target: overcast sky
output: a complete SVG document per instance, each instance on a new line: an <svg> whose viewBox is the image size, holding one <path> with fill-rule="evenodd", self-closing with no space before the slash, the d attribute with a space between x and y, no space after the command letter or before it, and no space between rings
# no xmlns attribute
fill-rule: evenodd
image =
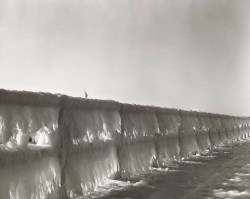
<svg viewBox="0 0 250 199"><path fill-rule="evenodd" d="M52 92L84 97L84 89L88 92L90 98L111 99L122 102L188 109L197 109L205 111L238 115L250 115L250 0L122 0L0 0L0 87L7 89Z"/></svg>

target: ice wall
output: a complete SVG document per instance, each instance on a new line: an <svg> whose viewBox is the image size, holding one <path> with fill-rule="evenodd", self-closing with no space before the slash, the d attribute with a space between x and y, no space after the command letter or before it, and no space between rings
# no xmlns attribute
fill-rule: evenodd
<svg viewBox="0 0 250 199"><path fill-rule="evenodd" d="M0 183L0 188L1 198L16 198L20 199L35 198L57 198L60 187L60 167L58 159L58 150L56 150L58 135L58 113L60 107L56 106L57 102L52 95L51 102L50 102L45 99L51 95L41 94L33 95L30 93L25 93L28 96L25 97L24 93L14 92L11 93L0 91L0 133L1 141L0 148L0 174L1 178ZM40 100L44 100L44 105L40 107Z"/></svg>
<svg viewBox="0 0 250 199"><path fill-rule="evenodd" d="M234 117L235 124L234 129L234 134L237 141L240 139L240 121L238 117Z"/></svg>
<svg viewBox="0 0 250 199"><path fill-rule="evenodd" d="M0 162L1 160L0 173L1 178L0 183L0 188L1 198L21 199L34 198L58 198L58 193L60 189L60 166L57 157L44 151L33 151L29 150L23 151L12 151L2 146L0 148L1 152L0 157L1 155Z"/></svg>
<svg viewBox="0 0 250 199"><path fill-rule="evenodd" d="M250 135L250 118L173 109L125 104L109 101L75 98L63 95L54 95L47 93L35 93L0 90L0 174L1 178L0 183L1 198L16 198L20 199L37 198L49 199L60 198L74 198L86 195L91 192L96 190L110 179L130 180L136 176L149 173L152 167L168 167L183 159L189 158L198 153L204 152L211 148L215 148L226 143L246 138Z"/></svg>
<svg viewBox="0 0 250 199"><path fill-rule="evenodd" d="M209 149L211 147L210 136L209 138L210 134L209 134L211 127L211 122L208 113L201 113L197 112L196 114L198 121L199 125L198 126L197 141L199 148L201 151L205 151Z"/></svg>
<svg viewBox="0 0 250 199"><path fill-rule="evenodd" d="M221 125L220 120L217 114L214 114L210 113L210 117L212 125L210 133L210 141L212 144L212 146L218 146L222 144L223 143L221 138L220 133Z"/></svg>
<svg viewBox="0 0 250 199"><path fill-rule="evenodd" d="M250 120L249 122L250 119L248 118L242 118L242 119L244 126L243 134L247 135L245 136L250 136L249 128L250 126Z"/></svg>
<svg viewBox="0 0 250 199"><path fill-rule="evenodd" d="M240 128L239 132L240 130L240 137L241 139L245 137L246 133L245 125L246 121L245 122L244 118L239 118Z"/></svg>
<svg viewBox="0 0 250 199"><path fill-rule="evenodd" d="M219 116L220 118L221 127L220 132L220 137L222 142L228 142L232 141L232 135L230 129L231 131L231 127L230 124L226 115Z"/></svg>
<svg viewBox="0 0 250 199"><path fill-rule="evenodd" d="M65 109L66 113L64 116L67 123L67 127L64 131L64 134L68 134L67 139L69 139L62 142L67 142L66 149L68 151L65 166L65 179L66 177L65 187L67 191L67 197L72 198L86 194L90 191L94 190L99 186L104 184L110 178L114 178L119 170L119 165L117 155L117 147L119 140L118 136L121 134L121 121L119 113L119 109L120 105L118 103L110 101L90 100L84 100L68 99Z"/></svg>
<svg viewBox="0 0 250 199"><path fill-rule="evenodd" d="M159 128L157 119L154 107L146 107L135 105L124 104L120 110L121 120L121 128L122 130L120 147L119 145L118 150L118 156L120 164L120 174L122 179L128 179L137 175L148 173L150 168L154 163L156 159L156 152L155 143L157 134L159 134Z"/></svg>
<svg viewBox="0 0 250 199"><path fill-rule="evenodd" d="M157 111L157 116L158 120L159 128L160 131L158 136L157 137L157 142L156 146L157 152L157 160L158 166L164 167L172 164L176 161L179 161L181 157L180 156L179 134L181 122L180 111L176 109L166 109L158 108Z"/></svg>
<svg viewBox="0 0 250 199"><path fill-rule="evenodd" d="M232 137L232 141L235 141L233 142L237 141L239 136L237 127L237 123L235 119L235 117L229 117L228 115L228 119L231 126L230 131Z"/></svg>
<svg viewBox="0 0 250 199"><path fill-rule="evenodd" d="M200 152L200 149L198 145L197 138L198 131L200 127L199 128L199 123L195 112L191 111L181 111L181 116L180 135L180 142L181 156L188 158L189 156Z"/></svg>

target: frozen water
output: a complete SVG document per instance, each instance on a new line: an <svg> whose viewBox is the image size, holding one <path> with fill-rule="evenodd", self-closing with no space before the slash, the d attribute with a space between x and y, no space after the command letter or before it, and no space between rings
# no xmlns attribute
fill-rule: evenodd
<svg viewBox="0 0 250 199"><path fill-rule="evenodd" d="M1 178L0 183L0 188L1 198L15 198L19 199L36 198L56 198L60 189L60 171L59 160L57 156L56 146L55 142L58 135L57 129L58 125L58 113L59 109L55 107L42 107L24 106L2 103L0 106L0 135L1 141L0 148L0 174ZM40 136L36 141L36 143L31 143L32 140L41 133L44 135L42 142Z"/></svg>
<svg viewBox="0 0 250 199"><path fill-rule="evenodd" d="M94 109L92 110L78 109L69 110L67 114L69 126L69 132L70 141L67 146L68 150L65 174L66 172L66 188L69 196L73 198L77 195L82 195L94 190L99 186L104 184L109 178L114 178L119 169L116 146L118 141L117 136L121 133L120 124L120 116L118 110L100 110Z"/></svg>
<svg viewBox="0 0 250 199"><path fill-rule="evenodd" d="M245 179L248 183L247 173L242 172L248 168L248 161L244 167L241 160L233 157L242 170L235 170L235 174L231 176L216 187L211 185L209 191L214 190L207 194L206 185L192 180L196 178L205 180L206 173L201 169L198 177L194 171L206 165L211 174L218 171L212 166L208 162L220 156L223 160L232 154L247 158L245 151L238 153L234 146L247 150L245 142L241 145L231 145L231 143L249 137L249 118L244 118L182 110L123 104L111 101L89 100L64 96L53 96L49 94L34 94L30 93L18 94L9 95L5 92L0 91L0 173L1 179L6 179L0 181L0 189L1 197L22 199L33 198L42 198L46 199L63 198L101 197L112 189L132 190L134 194L134 187L142 193L138 195L127 194L127 191L118 193L125 198L145 198L144 191L148 198L162 198L173 193L176 188L171 192L162 191L162 187L166 186L170 188L184 186L179 194L192 198L195 194L200 196L200 190L204 190L209 197L229 197L248 197L249 189L224 189L223 186L231 183L239 183ZM164 178L171 173L177 173L181 170L185 172L185 167L191 173L176 179L170 176L170 180L174 180L172 185ZM230 169L236 164L232 162L224 170ZM193 184L182 184L184 179ZM197 187L192 191L191 190L196 183ZM152 191L156 189L160 191Z"/></svg>
<svg viewBox="0 0 250 199"><path fill-rule="evenodd" d="M197 135L197 142L200 150L203 151L207 150L210 146L211 148L211 144L209 136L209 131L211 127L211 122L209 116L209 114L205 113L197 113L196 115L199 123L199 127Z"/></svg>
<svg viewBox="0 0 250 199"><path fill-rule="evenodd" d="M180 137L180 142L181 156L187 158L191 155L197 153L201 152L200 151L197 141L197 135L199 127L199 123L197 118L195 112L183 111L181 113L181 118Z"/></svg>
<svg viewBox="0 0 250 199"><path fill-rule="evenodd" d="M159 134L159 128L154 108L147 107L147 108L136 106L128 105L124 105L120 113L121 115L121 122L122 128L121 143L118 149L118 156L120 164L120 176L124 179L128 179L137 175L148 173L154 162L156 158L156 153L155 142L156 134Z"/></svg>
<svg viewBox="0 0 250 199"><path fill-rule="evenodd" d="M156 146L157 152L157 162L158 166L165 167L171 165L175 161L180 161L181 158L180 155L179 135L180 127L181 120L179 111L176 109L158 109L157 116L160 130L160 134L157 138L157 142Z"/></svg>

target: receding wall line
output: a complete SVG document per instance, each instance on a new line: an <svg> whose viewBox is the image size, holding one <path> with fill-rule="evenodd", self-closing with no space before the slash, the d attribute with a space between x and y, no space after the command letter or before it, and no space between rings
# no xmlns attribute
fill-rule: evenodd
<svg viewBox="0 0 250 199"><path fill-rule="evenodd" d="M89 188L95 186L102 185L104 178L115 178L127 180L136 175L144 174L150 171L150 167L164 167L166 163L176 159L186 158L194 152L200 151L208 147L210 142L212 147L216 147L225 142L232 142L249 136L249 118L181 110L119 103L120 102L89 99L75 98L64 95L58 95L38 93L32 93L5 91L0 91L0 105L4 108L0 110L0 116L3 116L5 122L9 129L13 129L19 123L34 122L33 133L39 132L39 128L44 127L43 121L58 138L51 145L56 161L55 165L59 165L56 176L60 179L60 186L58 190L58 198L62 199L70 197L69 193L83 189L88 192ZM26 126L20 127L24 134L28 132ZM57 129L52 128L52 124L58 124ZM101 134L108 135L108 139L104 139ZM101 165L104 160L107 166L102 167ZM4 132L5 130L1 133L9 135L10 132ZM25 149L19 152L30 152ZM12 115L16 115L16 119L11 118ZM91 142L89 135L94 137ZM202 133L206 134L204 140ZM52 110L45 107L53 107ZM6 144L6 140L3 140L3 144ZM45 153L46 157L50 155ZM88 173L85 173L85 168Z"/></svg>

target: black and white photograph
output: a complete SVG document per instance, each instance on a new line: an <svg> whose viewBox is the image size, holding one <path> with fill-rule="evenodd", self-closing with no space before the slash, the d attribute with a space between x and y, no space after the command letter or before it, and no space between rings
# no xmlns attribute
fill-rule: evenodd
<svg viewBox="0 0 250 199"><path fill-rule="evenodd" d="M250 0L0 0L0 199L250 199Z"/></svg>

